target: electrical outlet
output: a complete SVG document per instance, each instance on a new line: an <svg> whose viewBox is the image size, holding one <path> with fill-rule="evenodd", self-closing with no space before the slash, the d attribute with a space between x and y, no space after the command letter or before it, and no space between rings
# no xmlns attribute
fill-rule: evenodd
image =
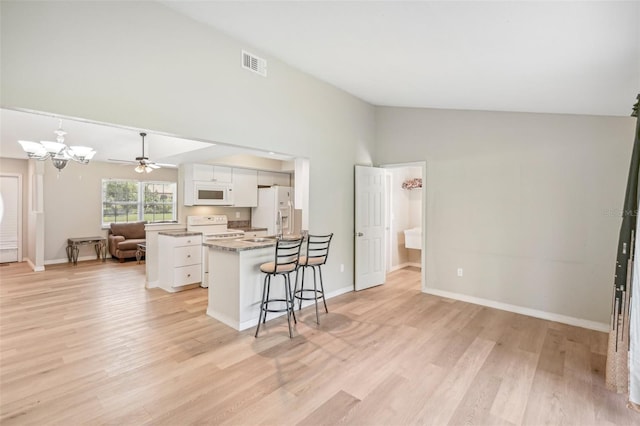
<svg viewBox="0 0 640 426"><path fill-rule="evenodd" d="M344 264L341 264L340 267L340 272L344 272Z"/></svg>
<svg viewBox="0 0 640 426"><path fill-rule="evenodd" d="M240 213L241 212L237 211L235 213L235 218L238 219L240 218Z"/></svg>
<svg viewBox="0 0 640 426"><path fill-rule="evenodd" d="M463 275L463 268L458 268L457 271L457 275L458 277L462 277Z"/></svg>

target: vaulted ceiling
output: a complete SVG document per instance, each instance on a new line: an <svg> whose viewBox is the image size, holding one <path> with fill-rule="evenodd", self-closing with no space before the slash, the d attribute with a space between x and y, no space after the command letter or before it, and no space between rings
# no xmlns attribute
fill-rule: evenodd
<svg viewBox="0 0 640 426"><path fill-rule="evenodd" d="M640 1L501 1L497 2L475 1L185 1L166 0L160 2L179 13L206 24L243 42L255 55L279 59L374 105L413 107L628 116L636 95L640 90ZM68 142L92 146L98 150L96 161L111 158L132 159L139 155L141 147L137 129L126 129L85 122L67 120ZM25 158L16 141L20 139L42 140L52 136L57 124L55 117L2 109L2 157ZM147 147L149 156L156 161L177 163L246 152L232 147L212 146L202 141L179 141L171 135L150 134ZM174 152L177 146L188 148L188 152Z"/></svg>
<svg viewBox="0 0 640 426"><path fill-rule="evenodd" d="M609 115L628 116L640 86L640 2L632 1L245 1L183 1L167 0L161 2L175 10L257 48L256 54L270 55L342 89L374 105L529 112Z"/></svg>

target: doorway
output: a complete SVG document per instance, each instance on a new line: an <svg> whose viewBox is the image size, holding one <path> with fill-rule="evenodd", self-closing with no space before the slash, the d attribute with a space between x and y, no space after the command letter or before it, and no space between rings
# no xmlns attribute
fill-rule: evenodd
<svg viewBox="0 0 640 426"><path fill-rule="evenodd" d="M420 285L419 291L424 291L426 280L426 225L426 162L414 162L411 163L388 164L377 167L355 165L355 218L354 235L355 243L354 258L355 270L354 289L357 291L385 284L387 275L399 270L413 274ZM407 241L407 234L411 240Z"/></svg>
<svg viewBox="0 0 640 426"><path fill-rule="evenodd" d="M426 222L425 218L426 194L426 162L417 162L413 163L387 164L382 166L387 172L386 187L386 242L385 253L387 274L400 270L410 273L420 275L421 289L423 286L425 273L425 244L424 231Z"/></svg>
<svg viewBox="0 0 640 426"><path fill-rule="evenodd" d="M2 174L0 177L0 263L17 262L21 260L22 244L21 228L22 210L22 179L21 175L15 174Z"/></svg>

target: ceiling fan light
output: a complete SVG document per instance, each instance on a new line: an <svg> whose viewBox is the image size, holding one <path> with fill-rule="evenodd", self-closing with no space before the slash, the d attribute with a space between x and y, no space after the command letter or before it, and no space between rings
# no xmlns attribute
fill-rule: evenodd
<svg viewBox="0 0 640 426"><path fill-rule="evenodd" d="M149 167L150 166L145 166L145 172L147 173L151 173L149 172L153 171L153 168Z"/></svg>
<svg viewBox="0 0 640 426"><path fill-rule="evenodd" d="M140 173L146 172L145 171L145 166L143 164L139 164L134 168L135 172Z"/></svg>

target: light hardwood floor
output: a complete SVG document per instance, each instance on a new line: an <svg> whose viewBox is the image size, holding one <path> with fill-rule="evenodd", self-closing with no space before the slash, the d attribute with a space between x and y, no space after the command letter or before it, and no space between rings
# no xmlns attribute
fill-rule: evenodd
<svg viewBox="0 0 640 426"><path fill-rule="evenodd" d="M174 425L199 424L359 424L363 425L448 424L506 425L511 424L640 425L640 416L627 409L624 396L611 393L604 388L606 334L424 294L419 292L419 273L410 268L391 273L387 285L328 300L330 314L321 314L321 325L317 328L313 308L302 310L293 340L289 339L285 318L269 321L257 340L252 330L237 332L206 316L207 290L200 288L174 294L144 289L144 264L85 261L75 267L67 265L48 266L46 272L32 273L24 263L0 267L0 421L2 425L49 424L133 424Z"/></svg>

